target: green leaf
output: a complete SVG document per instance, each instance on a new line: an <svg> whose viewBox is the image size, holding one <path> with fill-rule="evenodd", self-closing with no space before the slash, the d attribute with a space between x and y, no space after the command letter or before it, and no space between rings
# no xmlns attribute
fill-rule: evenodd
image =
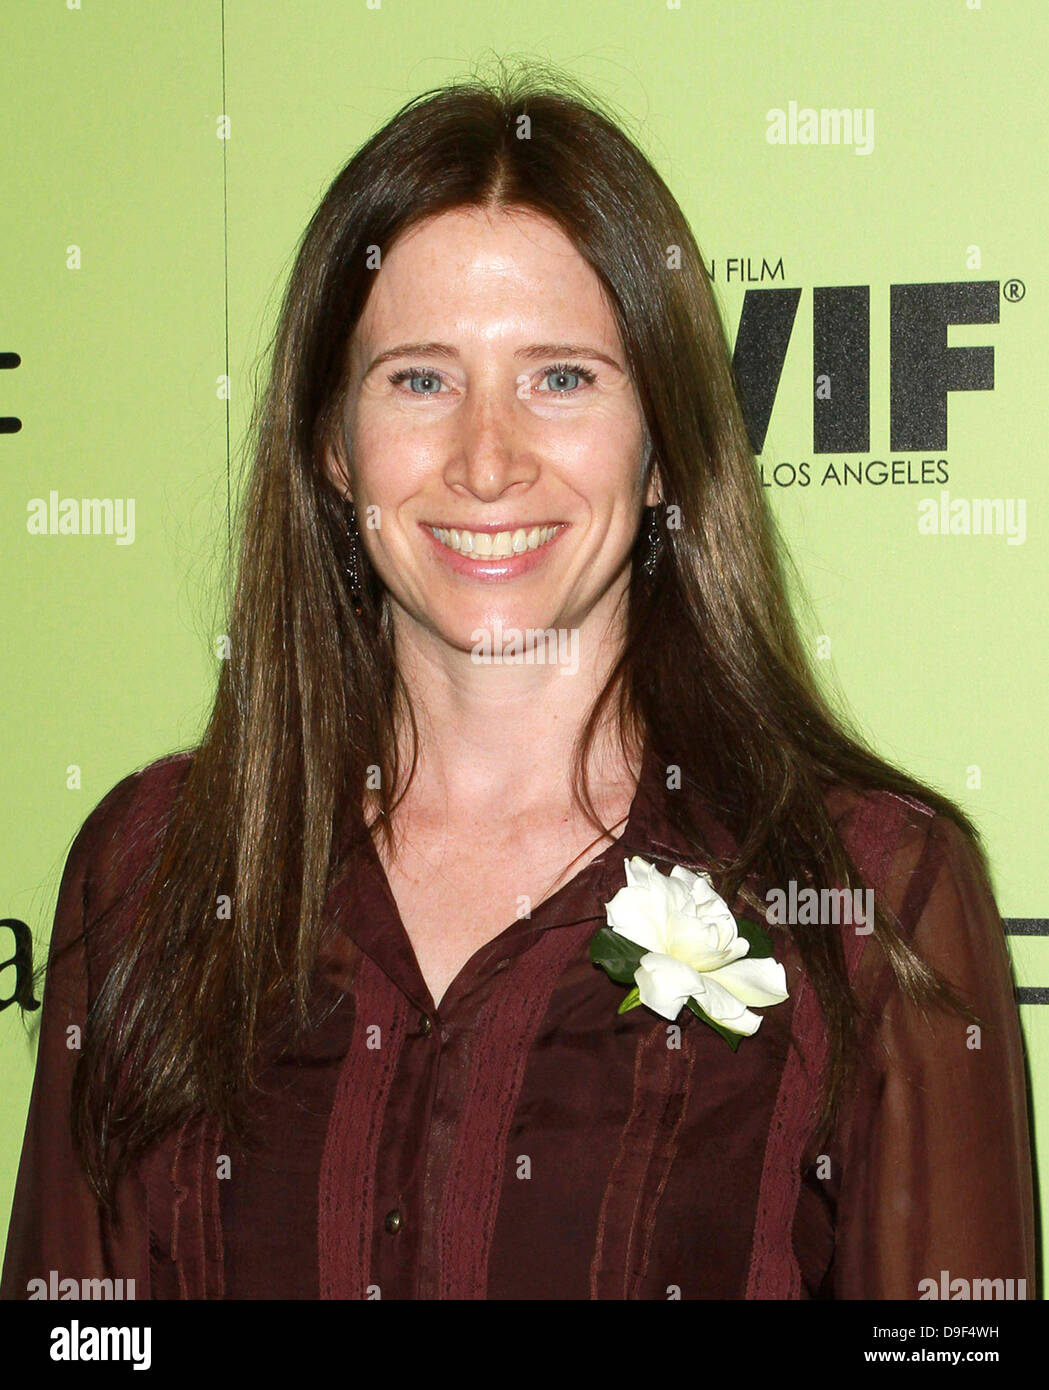
<svg viewBox="0 0 1049 1390"><path fill-rule="evenodd" d="M640 1005L639 989L635 986L624 998L617 1011L620 1015L631 1009Z"/></svg>
<svg viewBox="0 0 1049 1390"><path fill-rule="evenodd" d="M744 1035L735 1033L714 1021L699 1005L692 997L686 1001L686 1006L702 1021L719 1033L729 1044L734 1052L738 1050L738 1046Z"/></svg>
<svg viewBox="0 0 1049 1390"><path fill-rule="evenodd" d="M737 919L737 928L738 934L746 939L751 944L747 957L755 959L767 958L772 956L774 947L771 936L764 927L748 919Z"/></svg>
<svg viewBox="0 0 1049 1390"><path fill-rule="evenodd" d="M605 969L609 976L619 983L632 984L638 964L647 950L605 926L599 930L590 941L589 954L591 961Z"/></svg>

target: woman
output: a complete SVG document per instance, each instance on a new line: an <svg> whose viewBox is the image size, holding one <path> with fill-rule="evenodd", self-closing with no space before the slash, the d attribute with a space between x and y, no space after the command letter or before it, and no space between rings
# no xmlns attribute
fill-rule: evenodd
<svg viewBox="0 0 1049 1390"><path fill-rule="evenodd" d="M1021 1041L1004 938L973 827L953 804L868 752L822 702L791 621L774 533L736 397L720 320L690 227L654 168L591 97L529 75L452 86L413 100L358 152L333 183L308 227L283 305L241 529L238 580L214 712L201 746L125 778L94 810L74 843L61 887L35 1083L4 1271L4 1296L21 1297L42 1277L134 1279L137 1298L920 1298L925 1278L1024 1280L1033 1297L1033 1208ZM780 921L768 904L843 886L874 893L874 918ZM717 937L713 956L673 946L672 929ZM617 980L607 943L631 962Z"/></svg>

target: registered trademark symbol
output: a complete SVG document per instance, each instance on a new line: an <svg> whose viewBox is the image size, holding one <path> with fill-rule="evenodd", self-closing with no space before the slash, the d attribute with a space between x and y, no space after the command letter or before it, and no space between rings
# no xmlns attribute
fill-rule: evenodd
<svg viewBox="0 0 1049 1390"><path fill-rule="evenodd" d="M1008 302L1016 303L1021 301L1024 297L1026 292L1024 283L1018 279L1010 279L1003 284L1003 295Z"/></svg>

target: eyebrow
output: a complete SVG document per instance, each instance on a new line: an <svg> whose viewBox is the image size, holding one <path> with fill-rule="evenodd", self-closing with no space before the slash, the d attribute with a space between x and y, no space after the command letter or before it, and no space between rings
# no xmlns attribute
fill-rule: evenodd
<svg viewBox="0 0 1049 1390"><path fill-rule="evenodd" d="M593 346L568 343L538 343L517 350L513 355L520 360L543 360L560 357L587 358L601 361L619 371L624 370L617 361ZM400 344L385 350L376 356L365 370L365 376L384 363L402 357L426 357L459 358L458 350L452 345L440 342L418 342Z"/></svg>

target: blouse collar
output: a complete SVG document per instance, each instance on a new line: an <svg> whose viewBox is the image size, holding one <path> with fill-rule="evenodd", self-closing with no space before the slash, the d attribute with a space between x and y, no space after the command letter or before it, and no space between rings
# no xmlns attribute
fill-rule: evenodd
<svg viewBox="0 0 1049 1390"><path fill-rule="evenodd" d="M545 900L534 907L530 916L513 921L488 945L506 957L526 948L539 932L593 921L595 932L606 920L605 905L626 882L624 862L636 854L649 860L666 873L677 862L699 870L705 865L696 848L677 827L669 812L670 797L691 797L693 814L703 829L706 843L716 855L732 849L732 838L686 781L678 789L672 764L668 766L646 739L639 779L622 834ZM351 854L330 889L324 917L338 929L327 951L329 966L337 965L347 938L368 955L421 1011L434 1008L376 848L369 835Z"/></svg>

